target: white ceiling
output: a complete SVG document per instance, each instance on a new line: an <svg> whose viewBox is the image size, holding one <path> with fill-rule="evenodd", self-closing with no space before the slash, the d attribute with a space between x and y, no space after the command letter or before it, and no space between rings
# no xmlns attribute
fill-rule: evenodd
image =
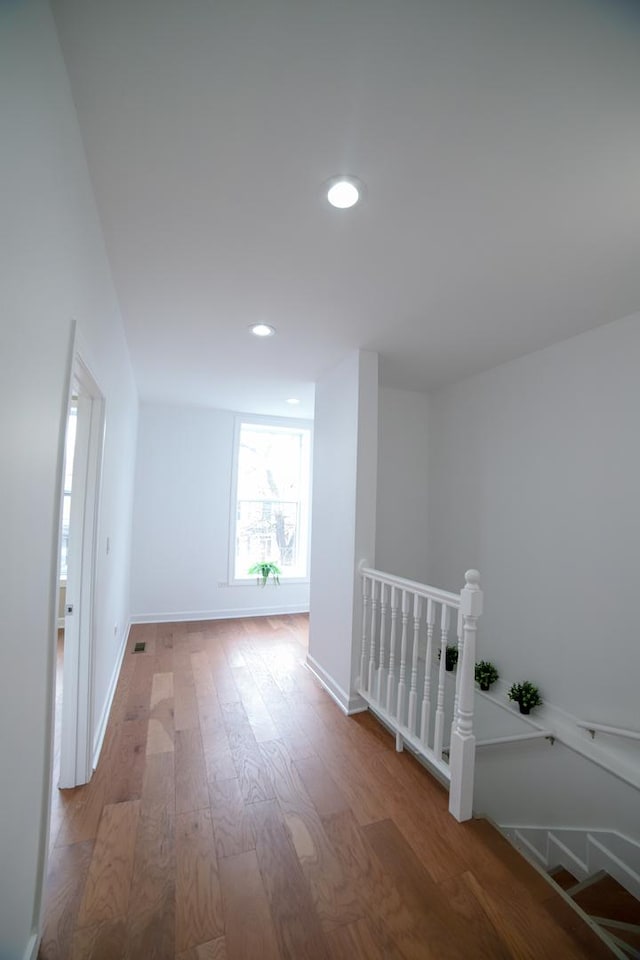
<svg viewBox="0 0 640 960"><path fill-rule="evenodd" d="M70 76L141 397L287 415L311 413L314 381L349 350L359 347L381 352L384 384L423 391L640 310L640 272L637 261L640 214L640 4L621 0L175 0L56 0L52 3ZM334 211L323 199L322 184L340 172L354 173L367 184L365 203L349 211ZM278 336L263 342L249 336L247 326L260 319L275 325ZM283 401L292 395L304 401L294 410Z"/></svg>

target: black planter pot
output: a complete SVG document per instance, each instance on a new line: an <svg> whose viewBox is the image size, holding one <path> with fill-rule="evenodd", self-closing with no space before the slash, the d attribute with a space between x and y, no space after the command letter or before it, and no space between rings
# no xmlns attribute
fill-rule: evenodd
<svg viewBox="0 0 640 960"><path fill-rule="evenodd" d="M531 707L527 705L525 705L520 702L519 703L519 709L521 714L529 715Z"/></svg>
<svg viewBox="0 0 640 960"><path fill-rule="evenodd" d="M480 690L485 692L490 690L490 683L480 682Z"/></svg>

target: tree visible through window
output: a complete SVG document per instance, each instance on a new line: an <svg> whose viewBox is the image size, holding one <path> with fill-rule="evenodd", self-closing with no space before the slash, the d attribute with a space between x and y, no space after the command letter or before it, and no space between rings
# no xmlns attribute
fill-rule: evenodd
<svg viewBox="0 0 640 960"><path fill-rule="evenodd" d="M281 426L272 424L242 422L240 426L237 453L237 480L234 579L247 579L249 566L261 561L274 561L281 569L283 577L306 577L308 561L310 441L310 429L305 426Z"/></svg>

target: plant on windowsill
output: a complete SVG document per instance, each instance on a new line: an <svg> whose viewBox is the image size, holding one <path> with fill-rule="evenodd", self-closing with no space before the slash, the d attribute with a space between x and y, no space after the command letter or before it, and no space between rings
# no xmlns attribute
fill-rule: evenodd
<svg viewBox="0 0 640 960"><path fill-rule="evenodd" d="M499 673L495 665L487 661L480 661L475 663L475 681L479 683L481 691L488 691L492 683L499 679Z"/></svg>
<svg viewBox="0 0 640 960"><path fill-rule="evenodd" d="M256 575L257 583L263 587L266 585L270 577L275 586L280 584L279 578L281 571L279 567L275 562L269 561L261 561L252 565L247 572L251 575Z"/></svg>
<svg viewBox="0 0 640 960"><path fill-rule="evenodd" d="M449 672L453 671L458 661L459 653L457 645L447 645L445 657L445 669ZM438 659L441 660L441 648L438 651Z"/></svg>
<svg viewBox="0 0 640 960"><path fill-rule="evenodd" d="M509 700L519 703L520 714L529 714L531 708L543 704L538 688L532 683L528 681L520 683L514 683L511 687L508 693Z"/></svg>

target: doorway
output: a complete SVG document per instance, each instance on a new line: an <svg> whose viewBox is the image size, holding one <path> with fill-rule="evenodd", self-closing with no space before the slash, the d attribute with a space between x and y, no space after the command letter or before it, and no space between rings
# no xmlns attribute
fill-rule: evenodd
<svg viewBox="0 0 640 960"><path fill-rule="evenodd" d="M94 378L78 354L74 358L66 429L64 478L60 530L60 617L57 641L56 710L53 789L74 787L90 781L93 767L93 701L94 591L100 493L100 483L104 430L104 398ZM51 807L55 818L55 797Z"/></svg>

